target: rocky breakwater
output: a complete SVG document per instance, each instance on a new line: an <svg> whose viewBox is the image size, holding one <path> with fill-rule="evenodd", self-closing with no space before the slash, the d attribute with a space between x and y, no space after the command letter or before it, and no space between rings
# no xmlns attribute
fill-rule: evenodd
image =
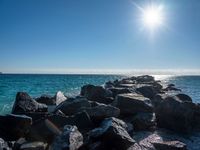
<svg viewBox="0 0 200 150"><path fill-rule="evenodd" d="M17 93L15 102L11 114L4 116L0 116L0 149L11 150L84 150L174 150L200 149L200 136L194 134L194 132L197 134L200 127L200 105L193 103L191 98L187 95L183 93L172 84L168 85L167 87L163 87L160 81L156 81L152 76L144 75L146 76L130 77L105 83L104 87L100 86L88 85L83 86L78 96L74 97L66 97L61 92L57 92L54 97L44 95L38 98L33 98L24 92Z"/></svg>

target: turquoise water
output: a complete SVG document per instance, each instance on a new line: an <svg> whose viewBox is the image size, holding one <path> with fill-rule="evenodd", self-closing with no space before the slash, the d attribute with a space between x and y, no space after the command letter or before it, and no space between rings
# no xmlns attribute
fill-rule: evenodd
<svg viewBox="0 0 200 150"><path fill-rule="evenodd" d="M18 91L24 91L29 93L33 97L39 96L43 94L54 95L57 91L61 91L65 93L65 95L71 96L79 94L81 86L88 84L100 85L104 84L107 80L114 80L123 77L118 75L13 75L15 74L10 75L2 74L0 77L0 114L10 113L12 106L15 99L15 96ZM181 88L184 92L188 94L193 98L194 102L200 102L200 76L158 76L155 78L162 80L162 82L167 84L172 83L176 84L177 87Z"/></svg>

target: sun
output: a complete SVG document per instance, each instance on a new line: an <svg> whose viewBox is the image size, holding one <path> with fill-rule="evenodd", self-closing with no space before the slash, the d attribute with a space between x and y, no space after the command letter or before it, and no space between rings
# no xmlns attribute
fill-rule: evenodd
<svg viewBox="0 0 200 150"><path fill-rule="evenodd" d="M145 27L150 28L148 29L154 30L162 25L163 25L164 21L163 8L160 4L159 6L153 5L151 5L146 8L142 9L142 21Z"/></svg>

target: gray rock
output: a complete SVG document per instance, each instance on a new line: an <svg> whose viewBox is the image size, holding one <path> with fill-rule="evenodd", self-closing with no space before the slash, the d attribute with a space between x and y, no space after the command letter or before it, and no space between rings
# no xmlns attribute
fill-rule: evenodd
<svg viewBox="0 0 200 150"><path fill-rule="evenodd" d="M30 117L23 115L14 115L10 114L12 115L0 116L0 138L1 136L4 140L13 141L11 140L16 140L21 137L23 137L27 134L32 123L32 119Z"/></svg>
<svg viewBox="0 0 200 150"><path fill-rule="evenodd" d="M120 114L125 115L133 115L140 112L153 112L153 108L150 100L139 94L133 93L129 94L122 94L118 95L112 105L120 109Z"/></svg>
<svg viewBox="0 0 200 150"><path fill-rule="evenodd" d="M155 110L156 114L157 124L160 128L161 127L173 130L178 132L187 132L191 130L192 126L192 120L194 112L194 111L192 108L193 103L183 102L178 100L174 97L173 96L169 96L163 100Z"/></svg>
<svg viewBox="0 0 200 150"><path fill-rule="evenodd" d="M181 93L179 94L177 94L176 97L180 100L184 102L192 102L192 98L189 96L185 94Z"/></svg>
<svg viewBox="0 0 200 150"><path fill-rule="evenodd" d="M13 150L8 146L7 142L5 142L1 137L0 140L0 150Z"/></svg>
<svg viewBox="0 0 200 150"><path fill-rule="evenodd" d="M109 88L110 92L111 90L113 94L113 97L115 97L119 94L131 93L131 90L127 88L122 88L112 87L114 88Z"/></svg>
<svg viewBox="0 0 200 150"><path fill-rule="evenodd" d="M56 104L57 105L58 105L64 101L67 100L67 99L64 94L60 91L58 91L55 96Z"/></svg>
<svg viewBox="0 0 200 150"><path fill-rule="evenodd" d="M153 76L145 75L141 75L143 76L137 76L136 79L137 83L145 83L154 82L155 80Z"/></svg>
<svg viewBox="0 0 200 150"><path fill-rule="evenodd" d="M16 98L15 102L13 106L12 113L15 114L22 114L28 112L47 112L48 110L48 109L47 105L43 104L41 104L37 102L28 95L27 93L23 92L18 92L16 96Z"/></svg>
<svg viewBox="0 0 200 150"><path fill-rule="evenodd" d="M186 144L183 143L179 141L165 141L163 142L154 142L153 144L156 149L157 150L187 150Z"/></svg>
<svg viewBox="0 0 200 150"><path fill-rule="evenodd" d="M67 126L64 126L64 129L62 133L58 136L57 136L53 142L51 147L50 150L78 150L81 146L83 143L83 137L82 135L78 130L76 126L65 125Z"/></svg>
<svg viewBox="0 0 200 150"><path fill-rule="evenodd" d="M38 103L40 103L48 105L56 105L56 102L55 97L54 97L47 95L42 95L42 96L35 99Z"/></svg>
<svg viewBox="0 0 200 150"><path fill-rule="evenodd" d="M141 84L137 86L136 91L137 91L143 95L145 97L152 99L158 92L152 85L142 84Z"/></svg>
<svg viewBox="0 0 200 150"><path fill-rule="evenodd" d="M81 98L70 98L67 100L58 105L55 109L55 111L59 110L63 112L66 115L72 115L78 112L80 108L84 107L83 108L91 107L91 104L90 103L86 98L82 97L83 98L79 97Z"/></svg>
<svg viewBox="0 0 200 150"><path fill-rule="evenodd" d="M112 93L111 91L100 86L88 85L86 85L82 87L81 90L81 91L80 95L86 97L88 100L93 101L94 101L107 104L111 103L113 101L112 97Z"/></svg>
<svg viewBox="0 0 200 150"><path fill-rule="evenodd" d="M127 126L124 121L111 117L113 118L108 118L104 120L101 124L99 128L96 128L91 131L90 134L89 133L91 139L97 139L102 141L106 144L106 148L114 148L118 150L127 150L127 149L135 144L135 142L130 136L126 130Z"/></svg>
<svg viewBox="0 0 200 150"><path fill-rule="evenodd" d="M19 149L20 150L46 150L47 148L47 143L42 142L38 141L33 141L35 142L26 142L21 145Z"/></svg>

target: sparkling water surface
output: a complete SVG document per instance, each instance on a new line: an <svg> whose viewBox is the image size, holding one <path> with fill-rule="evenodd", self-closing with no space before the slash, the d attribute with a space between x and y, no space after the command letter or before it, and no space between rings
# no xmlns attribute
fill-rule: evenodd
<svg viewBox="0 0 200 150"><path fill-rule="evenodd" d="M10 113L17 92L20 91L28 92L32 97L37 97L43 94L51 95L55 95L56 91L62 91L65 95L69 96L73 96L79 94L82 86L86 84L103 85L106 81L118 79L124 77L119 75L35 75L27 74L29 75L19 74L2 74L0 77L0 114ZM155 76L155 78L161 80L163 84L173 83L179 88L183 89L183 92L191 96L194 102L200 102L200 76Z"/></svg>

